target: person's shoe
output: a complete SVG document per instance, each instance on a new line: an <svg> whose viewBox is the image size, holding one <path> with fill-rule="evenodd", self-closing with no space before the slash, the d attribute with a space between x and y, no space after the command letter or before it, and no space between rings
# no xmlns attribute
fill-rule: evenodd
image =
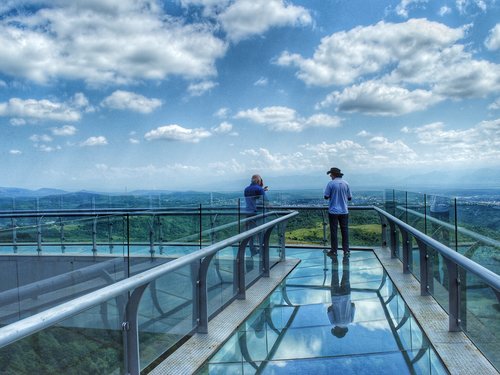
<svg viewBox="0 0 500 375"><path fill-rule="evenodd" d="M328 256L333 257L337 257L337 251L329 251L325 254Z"/></svg>

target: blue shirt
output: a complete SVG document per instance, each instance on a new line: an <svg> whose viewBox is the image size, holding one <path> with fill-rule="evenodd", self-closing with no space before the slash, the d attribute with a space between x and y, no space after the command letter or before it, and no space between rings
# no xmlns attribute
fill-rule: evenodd
<svg viewBox="0 0 500 375"><path fill-rule="evenodd" d="M347 203L352 197L350 190L349 184L340 177L336 177L336 178L330 181L327 185L324 192L324 196L329 198L329 214L348 214L348 208Z"/></svg>
<svg viewBox="0 0 500 375"><path fill-rule="evenodd" d="M244 193L246 205L246 211L254 213L257 212L257 200L262 197L262 202L265 198L265 189L256 183L252 183L252 184L245 188Z"/></svg>

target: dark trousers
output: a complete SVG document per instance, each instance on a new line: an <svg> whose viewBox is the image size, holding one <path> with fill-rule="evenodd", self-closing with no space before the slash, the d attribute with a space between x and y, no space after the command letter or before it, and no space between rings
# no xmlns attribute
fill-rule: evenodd
<svg viewBox="0 0 500 375"><path fill-rule="evenodd" d="M340 225L340 229L342 238L342 248L344 252L348 252L349 250L348 222L348 214L329 214L329 220L331 240L331 251L337 251L338 247L338 235L337 230Z"/></svg>

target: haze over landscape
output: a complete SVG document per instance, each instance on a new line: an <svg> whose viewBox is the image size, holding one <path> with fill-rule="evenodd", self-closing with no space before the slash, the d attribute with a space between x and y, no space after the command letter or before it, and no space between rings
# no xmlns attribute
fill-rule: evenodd
<svg viewBox="0 0 500 375"><path fill-rule="evenodd" d="M178 190L236 190L257 172L274 188L310 188L327 183L326 170L335 165L342 169L351 184L366 187L456 186L499 188L500 180L500 2L493 0L428 1L424 0L381 1L377 0L251 0L83 0L79 1L7 0L0 5L0 118L1 186L32 189L47 188L124 192L139 189Z"/></svg>

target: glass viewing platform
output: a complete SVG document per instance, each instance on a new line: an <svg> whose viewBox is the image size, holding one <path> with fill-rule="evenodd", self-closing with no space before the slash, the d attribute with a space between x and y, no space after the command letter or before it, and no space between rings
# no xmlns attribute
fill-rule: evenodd
<svg viewBox="0 0 500 375"><path fill-rule="evenodd" d="M379 193L361 194L350 210L349 225L351 256L328 257L324 250L329 248L327 211L321 200L293 199L284 193L274 198L256 214L246 213L238 198L209 198L196 204L167 204L160 196L144 200L120 197L120 205L114 205L111 198L93 197L91 202L80 202L77 208L60 198L32 201L0 202L0 374L154 374L183 372L169 363L175 356L189 355L191 368L183 373L214 374L345 373L396 374L497 373L500 368L500 236L498 207L475 201L389 190ZM244 300L254 304L247 313L227 318L227 326L218 319ZM189 348L193 341L206 342L216 336L216 343L192 353ZM291 266L279 276L275 275L283 264ZM259 292L265 282L267 292Z"/></svg>

